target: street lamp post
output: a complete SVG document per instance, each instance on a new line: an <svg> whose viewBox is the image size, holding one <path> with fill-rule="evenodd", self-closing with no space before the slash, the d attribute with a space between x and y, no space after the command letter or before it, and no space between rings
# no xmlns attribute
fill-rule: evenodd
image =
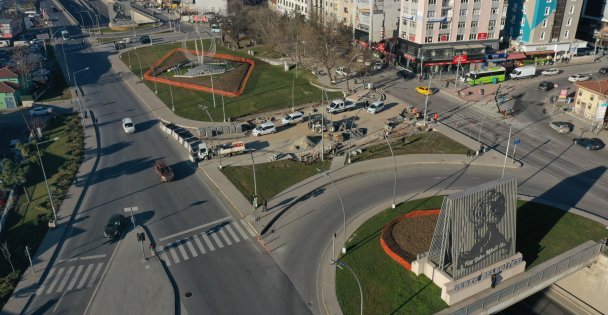
<svg viewBox="0 0 608 315"><path fill-rule="evenodd" d="M48 195L49 197L49 201L50 201L54 219L53 222L57 222L57 212L55 206L50 189L47 178L44 166L42 161L41 156L39 149L39 145L45 143L52 141L55 141L59 139L57 136L56 138L50 139L43 142L37 143L39 142L34 142L36 146L38 158L39 158L39 162L43 173L43 176L47 190Z"/></svg>
<svg viewBox="0 0 608 315"><path fill-rule="evenodd" d="M505 152L505 156L504 160L502 173L501 178L504 178L505 169L506 167L506 163L508 155L509 148L510 146L510 142L512 130L512 125L510 125L509 129L509 133L507 147Z"/></svg>
<svg viewBox="0 0 608 315"><path fill-rule="evenodd" d="M214 124L214 121L212 117L208 111L207 107L202 105L199 105L199 107L205 111L213 124ZM223 168L222 163L222 157L220 153L219 155L219 150L218 148L219 166L220 171ZM213 133L213 129L212 131L212 138L216 140L216 145L220 146L219 145L215 136L217 132L217 129L215 134Z"/></svg>
<svg viewBox="0 0 608 315"><path fill-rule="evenodd" d="M346 234L346 230L345 221L346 223L345 214L345 209L341 195L340 191L337 186L333 179L328 173L317 168L317 171L323 174L323 176L327 177L336 189L339 199L343 213L343 229L344 241L344 245L342 249L342 254L346 254L346 241L347 243Z"/></svg>
<svg viewBox="0 0 608 315"><path fill-rule="evenodd" d="M82 106L82 102L80 96L81 93L78 93L78 86L76 78L76 73L77 75L80 71L81 72L89 70L89 67L86 67L86 68L76 71L72 74L72 76L74 80L74 85L76 88L76 92L80 109L81 115L81 122L84 128L84 112Z"/></svg>
<svg viewBox="0 0 608 315"><path fill-rule="evenodd" d="M385 135L385 139L388 145L393 159L394 165L394 189L393 198L392 209L395 209L396 207L396 194L397 174L397 169L396 160L392 147L388 138L388 135Z"/></svg>
<svg viewBox="0 0 608 315"><path fill-rule="evenodd" d="M423 126L426 126L427 120L427 119L428 99L430 94L428 92L432 91L430 89L433 76L433 74L431 74L429 81L428 88L427 88L428 90L425 101L425 106L423 118L424 119Z"/></svg>
<svg viewBox="0 0 608 315"><path fill-rule="evenodd" d="M354 122L358 117L358 115L361 109L359 109L356 113L356 114L351 121L349 131L349 145L348 158L347 163L349 164L351 163L352 141L352 130Z"/></svg>
<svg viewBox="0 0 608 315"><path fill-rule="evenodd" d="M155 94L158 94L156 78L155 71L156 67L155 67L151 65L150 64L150 68L151 68L154 80L153 79L155 90Z"/></svg>
<svg viewBox="0 0 608 315"><path fill-rule="evenodd" d="M223 86L220 80L220 88L222 91L221 95L222 103L223 122L226 122L225 106L224 99Z"/></svg>
<svg viewBox="0 0 608 315"><path fill-rule="evenodd" d="M362 287L360 281L357 276L349 265L342 261L337 259L333 260L332 259L332 264L337 266L338 267L344 267L351 272L352 275L354 276L359 288L360 294L360 315L363 315L364 304Z"/></svg>
<svg viewBox="0 0 608 315"><path fill-rule="evenodd" d="M135 47L133 51L135 53L138 60L139 67L140 69L141 79L143 82L144 78L143 70L140 58L137 52L137 47Z"/></svg>
<svg viewBox="0 0 608 315"><path fill-rule="evenodd" d="M213 75L211 75L211 83L212 91L213 105L215 109L216 105L214 90L214 86Z"/></svg>
<svg viewBox="0 0 608 315"><path fill-rule="evenodd" d="M175 112L175 108L174 101L173 97L172 88L171 84L168 84L170 90L170 94L172 106L172 111ZM163 76L167 79L166 73L165 75L163 72Z"/></svg>
<svg viewBox="0 0 608 315"><path fill-rule="evenodd" d="M257 201L258 196L257 195L257 184L255 168L255 162L253 154L254 149L250 150L250 154L252 162L252 166L254 185L254 194L252 202L254 217L256 221L258 220L256 212L257 206L258 206Z"/></svg>
<svg viewBox="0 0 608 315"><path fill-rule="evenodd" d="M356 53L351 59L348 64L348 71L350 71L350 66L355 57L356 57L363 54L361 53ZM349 73L346 74L347 91L350 93L349 82Z"/></svg>

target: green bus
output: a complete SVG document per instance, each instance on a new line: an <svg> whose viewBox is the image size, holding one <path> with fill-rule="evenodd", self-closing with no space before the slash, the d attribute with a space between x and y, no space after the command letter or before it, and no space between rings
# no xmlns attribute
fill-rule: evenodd
<svg viewBox="0 0 608 315"><path fill-rule="evenodd" d="M465 75L463 81L467 82L472 86L480 84L494 83L495 84L499 82L505 81L506 77L506 68L498 66L500 67L489 67L483 70L472 71Z"/></svg>

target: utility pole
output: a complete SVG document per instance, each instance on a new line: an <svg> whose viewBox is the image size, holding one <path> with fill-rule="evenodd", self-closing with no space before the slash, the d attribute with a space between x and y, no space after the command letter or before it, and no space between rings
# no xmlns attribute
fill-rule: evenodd
<svg viewBox="0 0 608 315"><path fill-rule="evenodd" d="M428 100L430 94L429 94L431 90L430 89L433 76L432 73L429 80L428 88L427 88L428 90L425 101L425 106L423 118L424 120L422 125L426 127L427 120L427 116Z"/></svg>
<svg viewBox="0 0 608 315"><path fill-rule="evenodd" d="M255 169L255 163L253 153L254 149L250 150L250 154L252 161L252 167L254 183L254 194L252 202L253 208L254 217L255 221L258 221L256 210L258 205L257 204L257 183Z"/></svg>
<svg viewBox="0 0 608 315"><path fill-rule="evenodd" d="M34 274L37 271L34 268L31 257L29 246L26 245L25 248L25 253L28 258L30 265Z"/></svg>
<svg viewBox="0 0 608 315"><path fill-rule="evenodd" d="M508 154L510 143L512 128L512 126L510 126L509 130L509 134L508 138L507 147L505 152L505 156L504 160L502 173L501 178L504 178L504 176Z"/></svg>

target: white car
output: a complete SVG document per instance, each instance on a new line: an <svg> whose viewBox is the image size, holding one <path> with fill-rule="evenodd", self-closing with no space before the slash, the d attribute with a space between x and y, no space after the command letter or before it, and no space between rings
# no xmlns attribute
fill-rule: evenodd
<svg viewBox="0 0 608 315"><path fill-rule="evenodd" d="M381 112L383 109L384 111L384 102L382 101L377 101L371 104L370 104L367 110L369 113L374 114Z"/></svg>
<svg viewBox="0 0 608 315"><path fill-rule="evenodd" d="M568 81L573 82L577 82L590 80L591 79L589 76L581 74L574 74L568 78Z"/></svg>
<svg viewBox="0 0 608 315"><path fill-rule="evenodd" d="M219 25L217 24L212 24L211 27L211 32L220 33L221 31L221 29Z"/></svg>
<svg viewBox="0 0 608 315"><path fill-rule="evenodd" d="M43 116L49 114L53 112L53 110L51 107L39 106L40 107L36 107L30 110L29 111L30 116Z"/></svg>
<svg viewBox="0 0 608 315"><path fill-rule="evenodd" d="M302 121L304 116L305 115L301 112L293 112L295 113L286 114L282 120L282 125L295 124L296 124Z"/></svg>
<svg viewBox="0 0 608 315"><path fill-rule="evenodd" d="M542 75L548 75L548 76L552 75L556 75L560 73L560 70L556 68L552 68L544 70L540 73L542 73Z"/></svg>
<svg viewBox="0 0 608 315"><path fill-rule="evenodd" d="M265 122L258 126L252 131L252 135L255 136L259 136L274 133L276 132L276 128L273 122Z"/></svg>
<svg viewBox="0 0 608 315"><path fill-rule="evenodd" d="M135 132L135 126L131 118L123 118L122 122L122 126L124 131L126 134L130 134Z"/></svg>

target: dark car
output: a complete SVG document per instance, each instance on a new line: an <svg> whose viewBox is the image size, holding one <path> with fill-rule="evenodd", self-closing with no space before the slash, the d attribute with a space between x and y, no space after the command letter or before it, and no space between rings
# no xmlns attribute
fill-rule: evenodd
<svg viewBox="0 0 608 315"><path fill-rule="evenodd" d="M116 239L121 236L123 232L126 225L126 221L125 216L119 214L115 214L109 219L105 227L104 233L105 237L111 240Z"/></svg>
<svg viewBox="0 0 608 315"><path fill-rule="evenodd" d="M584 147L588 150L598 150L603 148L604 147L604 143L600 139L596 138L577 138L573 140L574 143Z"/></svg>
<svg viewBox="0 0 608 315"><path fill-rule="evenodd" d="M158 160L154 162L154 164L155 170L158 175L163 183L166 182L172 181L174 178L174 174L172 169L168 166L161 160Z"/></svg>
<svg viewBox="0 0 608 315"><path fill-rule="evenodd" d="M551 90L554 86L555 85L551 82L547 81L543 81L539 83L538 89L542 91L546 91Z"/></svg>
<svg viewBox="0 0 608 315"><path fill-rule="evenodd" d="M599 69L599 73L602 74L606 74L604 75L608 74L608 67L603 67Z"/></svg>
<svg viewBox="0 0 608 315"><path fill-rule="evenodd" d="M145 35L140 37L139 42L142 44L147 44L151 43L151 39L149 35Z"/></svg>

